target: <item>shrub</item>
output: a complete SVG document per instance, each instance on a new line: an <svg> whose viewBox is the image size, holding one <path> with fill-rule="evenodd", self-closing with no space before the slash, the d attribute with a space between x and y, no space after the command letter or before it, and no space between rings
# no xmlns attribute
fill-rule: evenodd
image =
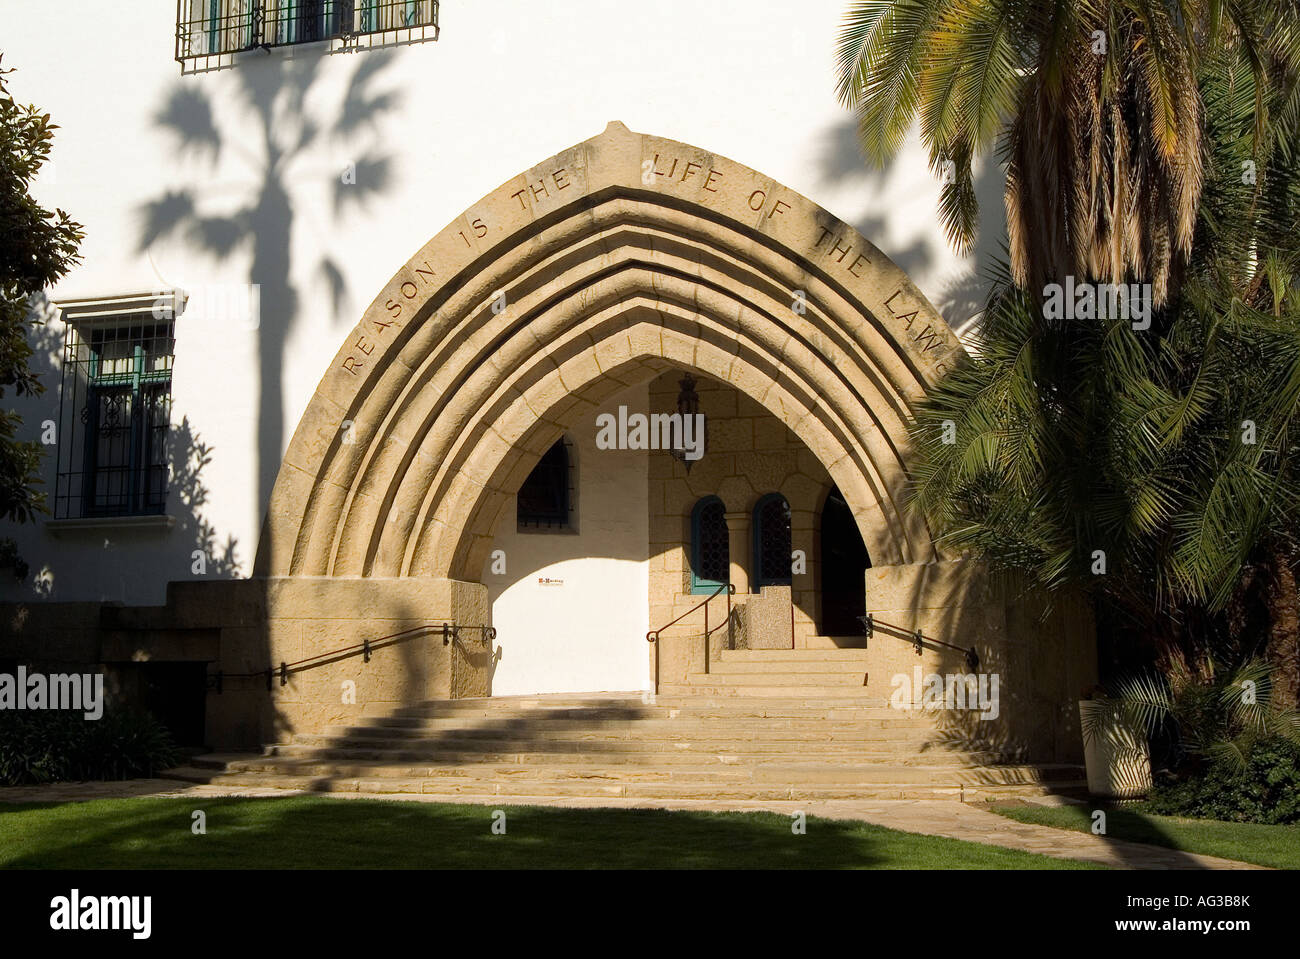
<svg viewBox="0 0 1300 959"><path fill-rule="evenodd" d="M1156 785L1147 805L1150 811L1159 814L1267 824L1300 824L1300 747L1279 736L1256 742L1244 767L1228 759L1217 760L1197 774L1163 777Z"/></svg>
<svg viewBox="0 0 1300 959"><path fill-rule="evenodd" d="M0 711L0 786L69 781L111 780L150 776L177 763L179 754L168 731L148 713L124 709L106 711L100 720L86 721L80 713L56 711L17 712L10 710Z"/></svg>

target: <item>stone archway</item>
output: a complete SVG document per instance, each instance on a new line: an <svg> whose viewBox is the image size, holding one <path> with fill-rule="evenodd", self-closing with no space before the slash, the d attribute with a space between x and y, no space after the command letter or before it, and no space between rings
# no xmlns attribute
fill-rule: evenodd
<svg viewBox="0 0 1300 959"><path fill-rule="evenodd" d="M844 493L869 549L885 563L909 564L937 558L926 529L902 509L906 415L926 383L963 355L947 325L902 272L865 238L806 199L741 164L677 142L633 133L613 122L602 134L551 158L487 196L426 244L384 288L338 353L295 432L277 479L256 563L260 576L476 578L501 507L575 411L668 362L701 371L750 395L803 438Z"/></svg>
<svg viewBox="0 0 1300 959"><path fill-rule="evenodd" d="M999 671L1012 697L996 734L1033 752L1051 752L1072 727L1076 694L1095 673L1091 626L1086 614L1045 622L1024 594L992 580L978 564L941 558L923 522L905 509L909 410L930 383L965 356L949 327L898 267L860 234L799 194L730 159L611 123L604 132L539 164L477 202L418 251L375 298L326 371L288 447L271 496L252 580L174 593L197 612L185 617L221 628L220 668L236 674L439 622L479 628L491 622L487 589L479 580L502 511L538 460L569 425L596 414L602 400L671 369L693 369L751 399L799 438L843 496L872 561L864 582L865 609L899 629L870 643L863 694L889 699L891 676L952 667L961 657L932 642L918 659L911 633L979 648L982 668ZM356 718L363 709L422 699L489 695L498 648L445 639L386 647L361 669L353 658L287 676L245 700L260 711L256 725L230 695L208 713L215 741L266 741L274 731L314 731ZM695 654L683 647L663 653L664 668L684 676ZM1033 641L1045 627L1065 637L1054 645ZM339 684L354 684L355 699L339 704Z"/></svg>

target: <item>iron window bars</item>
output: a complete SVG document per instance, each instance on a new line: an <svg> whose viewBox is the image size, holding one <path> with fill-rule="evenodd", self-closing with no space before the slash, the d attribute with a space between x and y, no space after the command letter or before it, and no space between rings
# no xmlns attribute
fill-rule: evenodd
<svg viewBox="0 0 1300 959"><path fill-rule="evenodd" d="M708 496L697 502L691 513L690 590L691 594L701 594L713 591L730 579L729 536L723 503L717 496Z"/></svg>
<svg viewBox="0 0 1300 959"><path fill-rule="evenodd" d="M792 546L791 513L788 501L779 494L768 494L761 499L755 508L753 518L755 578L757 586L792 585Z"/></svg>
<svg viewBox="0 0 1300 959"><path fill-rule="evenodd" d="M177 0L176 60L184 66L189 61L231 55L248 50L336 40L344 47L368 47L384 43L407 43L438 39L439 0Z"/></svg>
<svg viewBox="0 0 1300 959"><path fill-rule="evenodd" d="M566 437L555 442L539 461L521 486L517 496L517 528L522 529L568 529L572 527L573 491L575 484L573 474L573 457Z"/></svg>
<svg viewBox="0 0 1300 959"><path fill-rule="evenodd" d="M55 519L163 514L166 509L169 477L168 436L170 429L171 388L174 347L173 320L128 318L85 326L68 324L65 342L58 427Z"/></svg>

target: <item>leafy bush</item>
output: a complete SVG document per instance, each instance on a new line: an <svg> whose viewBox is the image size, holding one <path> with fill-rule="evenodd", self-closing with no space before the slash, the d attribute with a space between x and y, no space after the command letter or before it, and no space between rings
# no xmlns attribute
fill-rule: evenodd
<svg viewBox="0 0 1300 959"><path fill-rule="evenodd" d="M1300 747L1279 736L1256 742L1243 768L1228 758L1219 759L1198 774L1164 778L1157 783L1147 805L1149 811L1160 814L1268 824L1300 824Z"/></svg>
<svg viewBox="0 0 1300 959"><path fill-rule="evenodd" d="M150 776L177 763L179 754L168 731L148 713L128 710L109 710L98 720L87 722L80 713L57 711L20 712L0 710L0 786L69 781L111 780Z"/></svg>

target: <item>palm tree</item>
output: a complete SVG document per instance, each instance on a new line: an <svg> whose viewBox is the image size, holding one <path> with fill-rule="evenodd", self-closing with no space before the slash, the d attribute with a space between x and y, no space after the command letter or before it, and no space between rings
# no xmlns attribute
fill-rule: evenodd
<svg viewBox="0 0 1300 959"><path fill-rule="evenodd" d="M1300 0L856 0L846 17L838 44L838 93L857 114L863 147L871 161L882 164L895 154L916 119L934 171L944 174L939 213L951 241L963 253L974 243L978 211L973 184L973 162L996 147L1006 165L1005 193L1011 276L1020 287L1035 290L1066 275L1115 283L1136 279L1151 283L1154 305L1163 304L1191 252L1204 176L1203 109L1196 81L1205 50L1234 51L1249 68L1258 95L1255 136L1264 136L1275 87L1284 86L1300 72Z"/></svg>
<svg viewBox="0 0 1300 959"><path fill-rule="evenodd" d="M1270 89L1263 100L1275 121L1258 131L1259 88L1247 59L1230 50L1204 62L1198 96L1205 105L1203 132L1206 176L1194 229L1197 258L1186 265L1182 289L1147 332L1120 318L1063 324L1044 319L1040 302L1003 272L985 312L971 361L940 382L916 413L913 500L948 544L1019 570L1040 586L1082 586L1134 637L1152 644L1167 673L1182 670L1206 675L1215 647L1233 640L1238 658L1262 652L1277 670L1275 692L1279 704L1294 708L1300 688L1300 620L1295 573L1300 549L1300 275L1300 153L1286 115L1295 91Z"/></svg>

